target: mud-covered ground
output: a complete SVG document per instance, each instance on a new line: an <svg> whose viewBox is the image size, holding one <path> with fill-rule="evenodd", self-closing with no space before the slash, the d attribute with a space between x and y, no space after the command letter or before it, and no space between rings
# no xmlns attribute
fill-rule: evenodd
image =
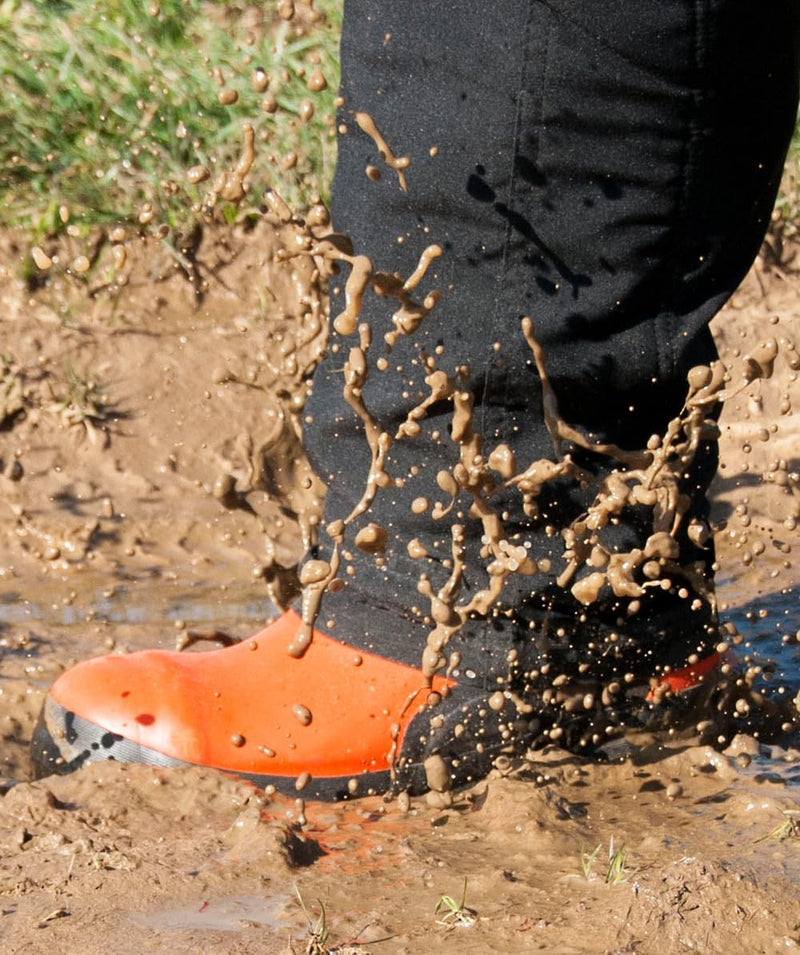
<svg viewBox="0 0 800 955"><path fill-rule="evenodd" d="M4 237L0 273L0 947L3 952L92 953L150 952L273 953L338 952L770 952L800 947L800 800L800 753L768 748L741 736L724 755L684 740L636 740L632 758L615 765L585 764L554 749L466 791L446 812L364 798L345 805L306 804L307 825L297 827L298 806L212 772L101 764L69 777L30 782L27 746L47 686L71 661L104 651L174 645L185 631L220 629L243 638L292 593L291 568L302 554L318 490L304 463L298 439L304 384L325 337L316 301L309 298L308 263L274 264L281 231L264 221L251 232L236 228L204 237L193 255L204 293L186 279L187 260L156 241L128 241L128 262L119 270L108 246L46 249L67 263L84 252L97 259L89 272L70 277L59 264L28 285L22 277L29 250ZM800 385L779 365L775 377L731 402L723 420L723 468L716 488L721 602L748 637L798 681L797 583L789 474L798 470ZM721 350L733 362L763 336L789 333L800 314L800 278L789 263L777 271L759 267L716 323ZM466 908L456 914L438 901L449 895L457 908L466 882ZM311 931L295 892L300 892L312 920ZM796 410L778 414L786 393ZM609 848L621 867L609 875Z"/></svg>

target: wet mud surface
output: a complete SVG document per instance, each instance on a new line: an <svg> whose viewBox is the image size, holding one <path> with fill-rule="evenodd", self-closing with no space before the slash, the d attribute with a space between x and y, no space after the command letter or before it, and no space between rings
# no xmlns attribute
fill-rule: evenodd
<svg viewBox="0 0 800 955"><path fill-rule="evenodd" d="M444 811L370 798L336 806L267 798L252 787L207 771L93 765L70 777L31 782L27 745L48 684L72 662L97 653L175 644L188 633L218 630L244 638L295 593L293 571L311 531L320 490L304 462L299 437L305 382L325 340L318 302L309 302L308 259L274 260L286 236L269 216L253 229L215 230L202 239L193 257L207 288L202 297L161 243L130 241L122 268L107 247L93 269L74 277L55 269L33 290L18 275L28 250L3 238L0 478L0 944L8 952L277 952L298 951L407 952L592 952L775 951L800 946L798 802L800 755L739 736L724 755L688 739L634 739L627 759L611 765L584 762L553 748L498 770ZM798 469L799 384L784 373L780 381L761 382L729 403L721 422L723 466L715 487L720 605L746 638L743 651L779 661L774 679L796 692L800 679L792 476ZM734 357L797 323L800 281L791 271L765 272L751 276L715 325L723 357ZM316 949L296 889L318 929ZM327 939L323 940L318 899L325 903ZM59 250L65 262L84 250Z"/></svg>

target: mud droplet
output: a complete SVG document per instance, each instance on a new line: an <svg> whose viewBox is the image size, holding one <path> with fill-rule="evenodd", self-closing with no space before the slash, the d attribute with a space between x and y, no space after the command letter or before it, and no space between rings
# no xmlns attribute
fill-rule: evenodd
<svg viewBox="0 0 800 955"><path fill-rule="evenodd" d="M83 273L89 270L90 266L90 260L84 255L79 255L73 260L72 269L76 272Z"/></svg>
<svg viewBox="0 0 800 955"><path fill-rule="evenodd" d="M311 227L318 226L327 226L330 222L330 215L326 206L322 203L317 203L309 210L306 216L307 225Z"/></svg>
<svg viewBox="0 0 800 955"><path fill-rule="evenodd" d="M310 75L307 81L307 88L312 92L320 92L326 89L328 85L325 77L321 71L315 70Z"/></svg>
<svg viewBox="0 0 800 955"><path fill-rule="evenodd" d="M440 470L436 476L436 480L437 484L442 491L454 497L458 492L458 485L450 472L446 470Z"/></svg>
<svg viewBox="0 0 800 955"><path fill-rule="evenodd" d="M511 448L504 444L500 444L491 453L488 461L489 467L496 471L505 479L509 479L515 475L517 470L515 455Z"/></svg>
<svg viewBox="0 0 800 955"><path fill-rule="evenodd" d="M429 554L425 547L418 539L414 538L407 543L407 551L410 557L414 559L420 559L425 557Z"/></svg>
<svg viewBox="0 0 800 955"><path fill-rule="evenodd" d="M578 582L570 589L573 595L582 605L587 606L595 602L606 580L605 574L597 572L589 575Z"/></svg>
<svg viewBox="0 0 800 955"><path fill-rule="evenodd" d="M305 706L299 703L292 706L292 712L296 719L304 726L308 726L312 721L312 712Z"/></svg>
<svg viewBox="0 0 800 955"><path fill-rule="evenodd" d="M268 88L270 80L269 76L263 68L257 67L253 72L251 81L252 87L255 92L263 94Z"/></svg>
<svg viewBox="0 0 800 955"><path fill-rule="evenodd" d="M274 114L278 108L277 100L273 93L268 93L261 102L260 110L269 114Z"/></svg>
<svg viewBox="0 0 800 955"><path fill-rule="evenodd" d="M240 734L233 734L231 737L231 742L233 746L239 748L244 746L246 741L244 736Z"/></svg>
<svg viewBox="0 0 800 955"><path fill-rule="evenodd" d="M302 772L297 778L295 782L295 787L296 791L300 792L307 786L311 779L311 776L309 772Z"/></svg>
<svg viewBox="0 0 800 955"><path fill-rule="evenodd" d="M53 263L51 258L38 246L33 246L31 250L31 256L37 268L41 270L46 270L50 269Z"/></svg>
<svg viewBox="0 0 800 955"><path fill-rule="evenodd" d="M345 527L344 520L338 519L333 521L327 526L326 531L329 536L334 539L339 539L343 535Z"/></svg>
<svg viewBox="0 0 800 955"><path fill-rule="evenodd" d="M381 133L377 128L371 116L364 112L355 112L354 117L358 125L373 141L384 162L397 173L400 188L403 192L407 191L407 183L404 171L410 164L410 157L396 157Z"/></svg>
<svg viewBox="0 0 800 955"><path fill-rule="evenodd" d="M379 554L385 551L388 541L388 534L385 529L374 523L370 523L358 532L355 539L355 544L359 549L368 554Z"/></svg>
<svg viewBox="0 0 800 955"><path fill-rule="evenodd" d="M209 169L203 165L197 165L189 169L185 175L190 184L198 184L207 180L211 174Z"/></svg>
<svg viewBox="0 0 800 955"><path fill-rule="evenodd" d="M324 580L331 573L331 567L328 561L313 559L306 562L300 570L299 579L302 586L307 586Z"/></svg>
<svg viewBox="0 0 800 955"><path fill-rule="evenodd" d="M451 792L445 792L431 791L426 794L425 799L426 803L431 809L442 810L450 808L453 803L453 798Z"/></svg>
<svg viewBox="0 0 800 955"><path fill-rule="evenodd" d="M112 247L112 255L115 269L120 270L124 267L127 261L127 252L124 245L117 244Z"/></svg>
<svg viewBox="0 0 800 955"><path fill-rule="evenodd" d="M239 95L236 90L229 88L224 88L219 91L218 100L221 105L228 106L235 104L239 100Z"/></svg>
<svg viewBox="0 0 800 955"><path fill-rule="evenodd" d="M452 787L452 780L446 764L442 756L438 754L434 754L425 759L423 765L426 777L426 781L428 786L432 791L442 793L446 792Z"/></svg>

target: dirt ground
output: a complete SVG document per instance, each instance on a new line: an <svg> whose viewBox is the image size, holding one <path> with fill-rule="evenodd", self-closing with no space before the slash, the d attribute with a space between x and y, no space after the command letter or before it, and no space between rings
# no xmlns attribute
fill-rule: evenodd
<svg viewBox="0 0 800 955"><path fill-rule="evenodd" d="M554 749L479 784L442 812L414 800L409 813L373 797L342 805L306 804L307 825L297 825L298 805L211 772L100 764L68 777L31 782L26 746L47 686L70 662L104 651L173 645L185 631L221 629L244 638L292 592L292 568L303 552L319 489L306 469L298 438L305 382L325 333L303 264L274 264L282 232L266 220L250 231L238 227L203 238L193 256L204 294L186 279L186 260L157 241L128 240L128 262L120 269L107 245L47 248L65 263L88 251L96 261L88 272L70 277L62 264L26 283L27 248L6 235L0 261L0 948L8 953L276 953L295 952L420 953L772 952L800 947L800 754L739 736L723 755L690 740L636 740L629 757L616 765L589 764ZM775 378L731 402L723 420L723 463L716 489L721 604L747 635L798 681L796 566L792 566L794 500L787 475L798 471L800 384L780 365ZM716 324L721 350L733 363L763 336L787 334L800 314L800 279L789 260L779 269L758 266ZM609 854L622 866L609 872Z"/></svg>

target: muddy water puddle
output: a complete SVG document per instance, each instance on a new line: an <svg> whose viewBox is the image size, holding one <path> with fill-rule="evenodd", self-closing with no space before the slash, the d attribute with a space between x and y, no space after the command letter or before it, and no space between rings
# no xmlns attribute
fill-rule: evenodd
<svg viewBox="0 0 800 955"><path fill-rule="evenodd" d="M66 583L53 581L20 581L0 595L0 685L26 677L37 690L44 690L60 671L75 661L111 651L123 652L154 648L174 650L191 635L191 650L217 647L220 634L237 640L249 635L279 613L266 596L258 597L254 589L240 583L197 582L152 580L124 580L97 575Z"/></svg>
<svg viewBox="0 0 800 955"><path fill-rule="evenodd" d="M82 580L79 595L69 584L65 587L56 583L25 583L24 587L0 593L0 626L40 626L69 628L70 640L75 628L99 624L132 624L155 625L174 630L183 629L183 625L202 628L262 622L277 613L266 597L259 598L242 585L225 585L223 590L216 584L199 582L195 584L135 581L121 583L102 576Z"/></svg>
<svg viewBox="0 0 800 955"><path fill-rule="evenodd" d="M133 922L145 928L165 930L240 931L244 928L268 928L286 932L289 924L288 910L291 902L291 895L281 892L270 896L244 895L212 900L203 899L189 905L162 908L143 913L133 913L128 916Z"/></svg>
<svg viewBox="0 0 800 955"><path fill-rule="evenodd" d="M787 692L796 695L800 690L800 645L798 641L797 614L800 593L797 586L790 586L760 598L752 599L724 613L724 619L733 623L744 638L739 653L751 656L756 663L764 667L770 683L785 686ZM728 591L724 585L720 591L723 598ZM731 589L736 588L736 581L730 581Z"/></svg>

